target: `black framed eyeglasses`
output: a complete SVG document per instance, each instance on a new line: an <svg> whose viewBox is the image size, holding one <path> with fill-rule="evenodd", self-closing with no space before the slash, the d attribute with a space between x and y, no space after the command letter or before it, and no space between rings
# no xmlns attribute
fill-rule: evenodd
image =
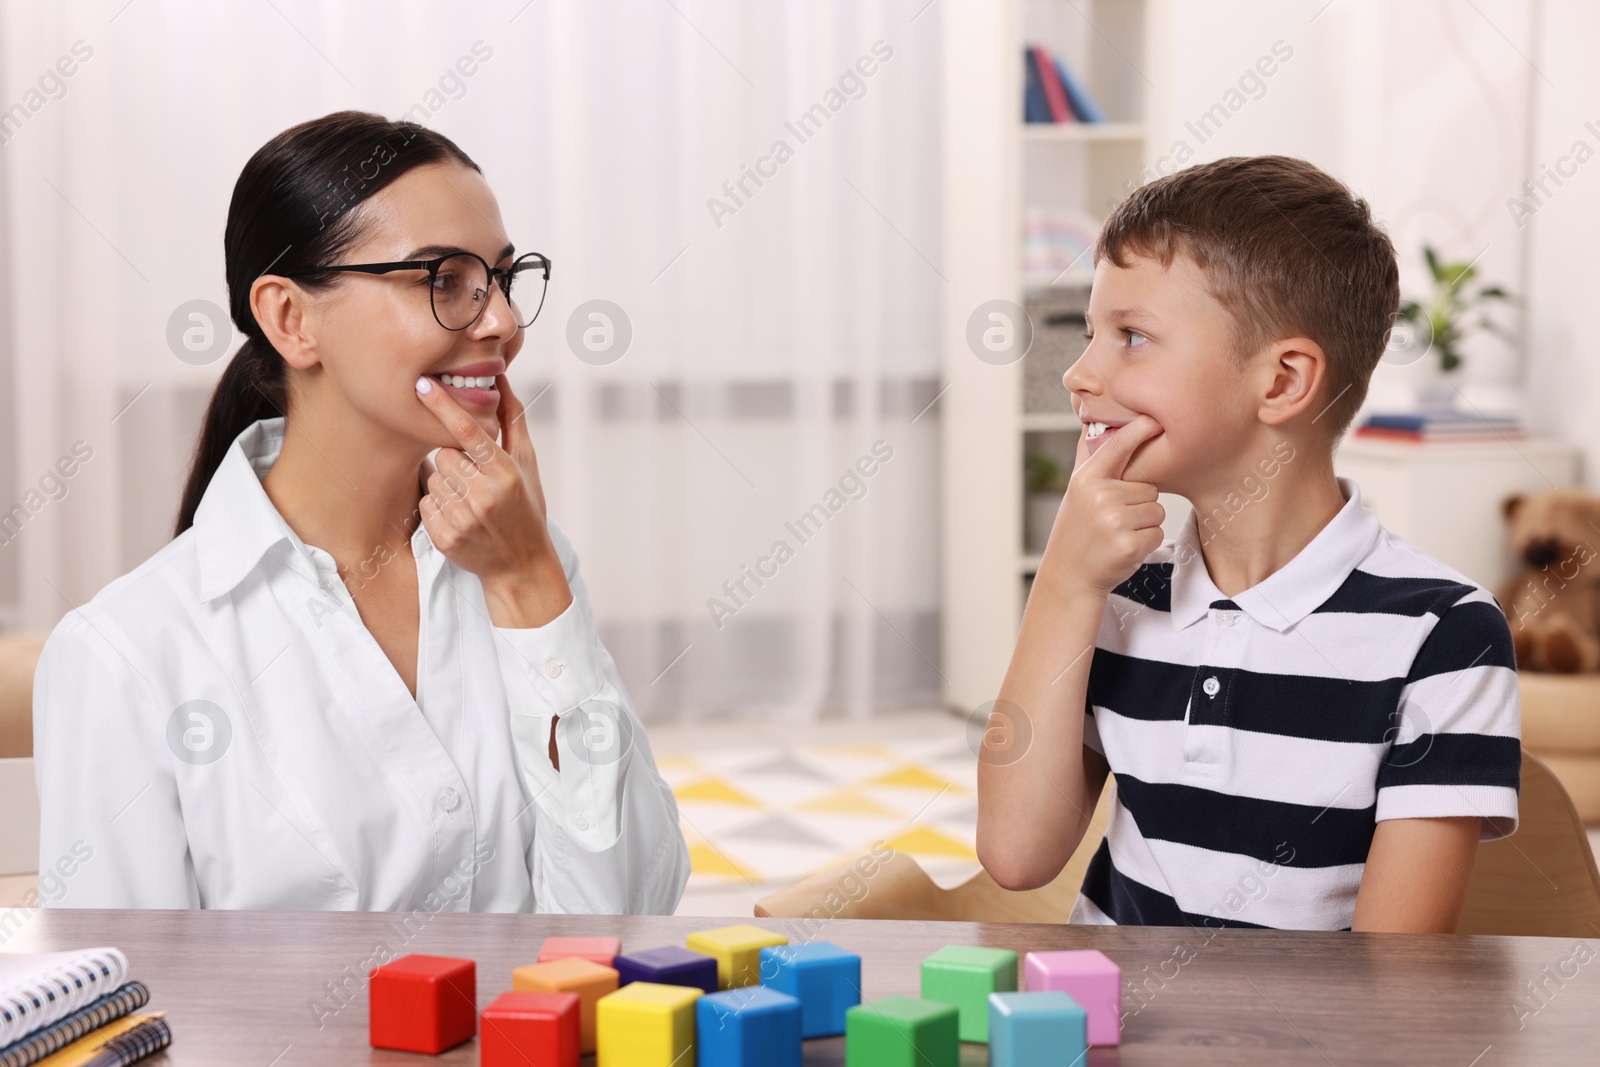
<svg viewBox="0 0 1600 1067"><path fill-rule="evenodd" d="M537 318L546 295L551 269L550 259L539 253L526 253L506 268L491 267L483 258L469 251L457 251L433 259L311 267L282 274L289 278L333 272L353 272L377 275L403 270L426 270L433 315L443 328L453 331L465 330L478 320L487 304L490 284L499 284L519 328L527 328Z"/></svg>

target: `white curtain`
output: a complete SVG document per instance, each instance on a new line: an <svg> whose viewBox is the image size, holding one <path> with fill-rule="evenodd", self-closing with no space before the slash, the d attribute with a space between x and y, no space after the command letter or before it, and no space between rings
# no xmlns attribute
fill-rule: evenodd
<svg viewBox="0 0 1600 1067"><path fill-rule="evenodd" d="M343 107L416 118L454 138L484 169L517 245L552 257L552 292L511 375L529 410L553 514L579 548L603 631L644 716L810 716L937 700L937 326L943 284L938 226L938 17L919 0L902 3L498 0L476 4L114 0L93 4L8 3L3 7L3 214L5 373L0 375L0 513L0 598L8 628L41 630L166 543L201 411L224 361L196 367L168 347L169 317L189 300L227 306L220 241L232 186L246 158L279 130ZM623 309L632 339L619 360L620 316L589 317L595 300Z"/></svg>

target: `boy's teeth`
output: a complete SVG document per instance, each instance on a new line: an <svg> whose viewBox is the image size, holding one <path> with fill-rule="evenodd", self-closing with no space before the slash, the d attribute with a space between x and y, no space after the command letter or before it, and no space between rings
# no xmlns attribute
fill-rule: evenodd
<svg viewBox="0 0 1600 1067"><path fill-rule="evenodd" d="M1107 424L1100 422L1091 422L1085 426L1086 437L1093 439L1100 436L1107 430Z"/></svg>
<svg viewBox="0 0 1600 1067"><path fill-rule="evenodd" d="M458 388L473 388L488 389L494 385L494 376L478 376L474 377L446 374L440 374L438 379L444 384Z"/></svg>

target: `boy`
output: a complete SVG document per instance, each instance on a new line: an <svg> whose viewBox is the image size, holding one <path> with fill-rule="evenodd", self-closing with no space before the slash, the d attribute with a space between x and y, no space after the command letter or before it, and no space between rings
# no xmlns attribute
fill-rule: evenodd
<svg viewBox="0 0 1600 1067"><path fill-rule="evenodd" d="M1515 831L1520 763L1520 710L1510 630L1491 593L1383 529L1351 481L1334 476L1331 454L1362 402L1399 303L1395 251L1361 199L1311 164L1284 157L1251 157L1198 165L1144 186L1116 209L1099 236L1085 352L1063 377L1084 427L1073 476L1040 565L989 733L1003 737L1024 722L1032 737L1021 758L979 760L978 856L996 881L1011 890L1038 887L1054 878L1081 840L1109 771L1117 778L1104 841L1090 863L1072 922L1454 932L1479 842ZM1195 511L1180 537L1163 542L1158 490L1187 497Z"/></svg>

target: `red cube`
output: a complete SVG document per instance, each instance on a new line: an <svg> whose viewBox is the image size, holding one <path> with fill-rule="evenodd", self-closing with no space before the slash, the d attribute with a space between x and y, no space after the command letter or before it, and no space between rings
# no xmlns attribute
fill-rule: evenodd
<svg viewBox="0 0 1600 1067"><path fill-rule="evenodd" d="M477 1028L475 961L413 953L370 971L369 1034L372 1047L435 1054L473 1038Z"/></svg>
<svg viewBox="0 0 1600 1067"><path fill-rule="evenodd" d="M479 1043L481 1067L578 1067L580 1060L580 997L573 993L542 993L509 991L502 994L482 1012Z"/></svg>
<svg viewBox="0 0 1600 1067"><path fill-rule="evenodd" d="M598 937L551 936L545 939L535 962L543 963L566 958L582 958L603 966L612 967L615 956L620 953L621 940L614 937Z"/></svg>

